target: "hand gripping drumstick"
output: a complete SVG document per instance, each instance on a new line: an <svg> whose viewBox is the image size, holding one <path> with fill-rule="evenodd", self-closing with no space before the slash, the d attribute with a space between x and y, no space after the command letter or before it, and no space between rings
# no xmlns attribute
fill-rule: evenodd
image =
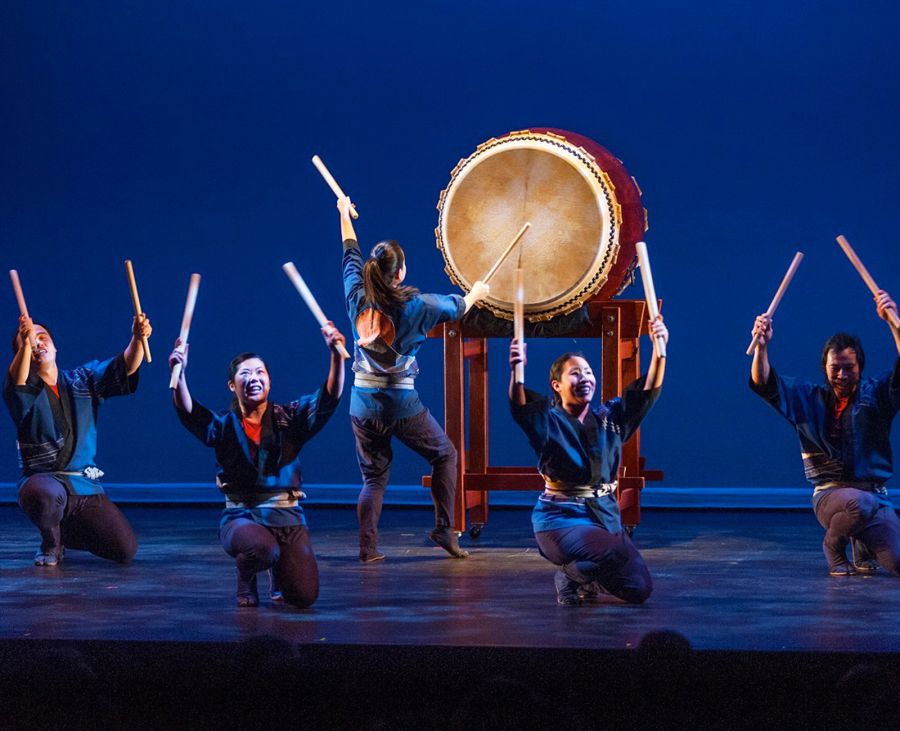
<svg viewBox="0 0 900 731"><path fill-rule="evenodd" d="M328 325L328 319L324 314L302 277L292 262L288 262L282 265L283 270L292 282L319 324L323 328ZM348 352L342 343L338 343L336 347L342 358L347 359L350 357Z"/></svg>
<svg viewBox="0 0 900 731"><path fill-rule="evenodd" d="M792 261L765 314L769 317L773 316L784 294L792 279L804 256L803 252L796 252ZM754 336L746 352L748 356L752 354L758 345L758 339Z"/></svg>
<svg viewBox="0 0 900 731"><path fill-rule="evenodd" d="M28 312L18 274L17 270L9 270L9 274L21 315L28 317ZM29 339L32 349L36 349L36 344L33 332Z"/></svg>
<svg viewBox="0 0 900 731"><path fill-rule="evenodd" d="M836 240L841 247L868 287L873 295L877 297L879 289L876 283L847 240L843 235L839 235ZM888 316L891 325L895 328L900 329L900 321L894 313L889 311Z"/></svg>
<svg viewBox="0 0 900 731"><path fill-rule="evenodd" d="M312 156L312 162L338 199L346 196L337 182L326 167L318 155ZM355 206L351 205L350 215L353 219L357 219L358 215Z"/></svg>
<svg viewBox="0 0 900 731"><path fill-rule="evenodd" d="M190 278L188 292L179 336L180 342L178 349L183 353L187 343L201 278L199 274L193 273ZM182 370L182 363L176 363L173 368L170 379L169 388L173 389L177 388L178 383Z"/></svg>
<svg viewBox="0 0 900 731"><path fill-rule="evenodd" d="M519 261L514 272L514 337L519 344L520 349L524 348L524 273L521 267L521 251ZM520 362L515 365L515 383L524 383L524 364Z"/></svg>
<svg viewBox="0 0 900 731"><path fill-rule="evenodd" d="M495 275L497 271L509 255L517 243L531 226L531 222L526 222L519 231L498 259L482 279L483 283L487 284L491 278Z"/></svg>
<svg viewBox="0 0 900 731"><path fill-rule="evenodd" d="M653 320L659 315L658 303L655 291L647 248L645 242L641 241L636 243L636 248L645 296L651 320ZM666 346L665 341L662 336L658 336L655 343L659 358L666 358Z"/></svg>
<svg viewBox="0 0 900 731"><path fill-rule="evenodd" d="M125 260L125 267L128 279L131 296L136 316L140 316L142 312L136 281L131 260ZM152 362L151 351L150 352L149 342L147 337L142 337L141 342L144 353L145 359L148 364Z"/></svg>

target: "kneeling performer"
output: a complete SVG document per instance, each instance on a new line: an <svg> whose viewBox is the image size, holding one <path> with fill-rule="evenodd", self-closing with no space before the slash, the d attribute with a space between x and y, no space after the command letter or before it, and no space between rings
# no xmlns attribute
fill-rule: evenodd
<svg viewBox="0 0 900 731"><path fill-rule="evenodd" d="M136 538L126 518L105 494L99 480L103 473L96 465L98 408L106 398L134 393L138 383L138 370L144 355L141 339L150 336L152 329L144 313L134 317L131 340L123 353L102 362L93 361L72 370L59 370L56 362L57 350L49 330L23 314L13 341L14 358L9 368L4 388L4 399L17 430L17 438L23 471L18 493L19 504L41 533L41 544L33 562L40 566L56 566L62 559L65 548L88 551L100 557L123 563L130 561L137 549Z"/></svg>
<svg viewBox="0 0 900 731"><path fill-rule="evenodd" d="M271 569L273 573L272 597L301 608L313 605L319 594L319 574L303 510L299 503L301 479L298 457L301 447L323 427L337 407L344 384L343 361L337 347L345 339L330 323L322 331L331 353L330 367L326 383L314 393L286 404L269 404L270 379L266 364L256 353L241 353L230 362L228 388L235 394L231 409L214 413L193 399L186 384L187 349L180 348L180 339L169 359L171 369L179 362L182 370L173 399L182 424L207 446L214 448L218 467L217 484L227 500L219 526L219 537L226 552L235 559L238 571L237 604L240 608L258 606L257 573Z"/></svg>
<svg viewBox="0 0 900 731"><path fill-rule="evenodd" d="M532 513L533 528L541 554L558 567L555 577L558 604L572 607L602 591L630 603L643 603L652 592L652 582L646 564L622 526L615 493L622 446L635 431L660 394L666 362L654 352L647 374L627 387L621 397L593 406L596 381L590 366L581 353L565 353L555 360L550 369L552 400L530 390L515 379L515 365L527 363L524 348L515 338L510 344L510 364L513 370L509 393L513 418L525 433L538 457L538 468L547 484ZM650 335L668 340L668 332L660 316L650 323Z"/></svg>
<svg viewBox="0 0 900 731"><path fill-rule="evenodd" d="M859 338L845 333L836 333L825 342L821 357L826 386L818 385L779 375L769 363L768 347L773 335L772 318L764 313L756 318L753 331L757 344L751 367L750 387L789 422L798 433L805 475L814 487L812 502L815 516L825 530L823 548L830 575L839 577L860 573L874 573L878 568L871 560L871 555L892 574L900 575L900 522L883 484L892 476L892 455L889 435L891 423L900 406L900 358L895 363L892 370L878 378L861 378L865 357ZM886 292L879 291L876 301L877 314L886 321L897 314L897 306ZM900 353L900 331L889 324L896 347ZM847 548L852 539L854 544L854 557L848 561Z"/></svg>

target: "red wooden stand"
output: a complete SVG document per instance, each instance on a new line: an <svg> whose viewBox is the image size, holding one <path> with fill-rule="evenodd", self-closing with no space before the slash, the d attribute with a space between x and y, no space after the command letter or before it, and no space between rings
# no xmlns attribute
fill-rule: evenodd
<svg viewBox="0 0 900 731"><path fill-rule="evenodd" d="M429 333L429 337L442 337L444 344L445 431L459 452L457 497L454 512L454 529L461 532L467 529L467 510L471 511L469 518L475 536L488 520L488 490L542 490L545 483L534 467L491 467L488 456L488 338L456 322L443 324ZM602 342L601 398L605 401L619 395L624 387L640 375L639 335L648 335L646 308L644 300L610 300L588 303L592 326L561 336L567 338L600 338ZM624 525L632 528L640 523L640 493L646 480L661 480L664 474L658 470L646 470L640 452L640 430L624 445L618 481L617 495ZM507 350L502 354L503 378L508 380ZM469 449L465 448L467 401L468 405ZM469 379L468 401L465 392L465 370L467 366ZM430 488L431 476L422 478L422 485ZM522 436L523 450L531 450Z"/></svg>

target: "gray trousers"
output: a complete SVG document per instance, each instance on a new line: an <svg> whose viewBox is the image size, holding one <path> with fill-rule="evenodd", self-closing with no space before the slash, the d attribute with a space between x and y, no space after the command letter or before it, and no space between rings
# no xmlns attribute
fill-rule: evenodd
<svg viewBox="0 0 900 731"><path fill-rule="evenodd" d="M428 461L432 468L432 484L431 491L435 512L435 526L452 526L452 513L456 492L457 451L442 428L428 410L424 410L411 417L389 421L351 417L352 428L356 439L357 456L363 480L363 487L359 497L357 509L361 558L371 556L377 549L377 528L383 504L384 494L389 478L392 456L391 439L395 438Z"/></svg>
<svg viewBox="0 0 900 731"><path fill-rule="evenodd" d="M814 508L816 518L827 531L822 546L831 570L846 560L846 548L851 537L861 542L885 569L895 575L900 575L900 522L893 507L884 506L873 492L847 487L836 487L827 490L815 497Z"/></svg>
<svg viewBox="0 0 900 731"><path fill-rule="evenodd" d="M105 494L93 495L68 495L64 486L50 474L34 474L20 486L18 497L19 505L39 530L41 535L41 553L58 553L62 547L88 551L100 557L125 564L132 559L137 549L137 541L128 520Z"/></svg>

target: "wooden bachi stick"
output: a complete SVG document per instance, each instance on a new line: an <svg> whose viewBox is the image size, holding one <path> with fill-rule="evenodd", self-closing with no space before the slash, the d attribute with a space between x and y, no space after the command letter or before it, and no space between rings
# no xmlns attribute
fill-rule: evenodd
<svg viewBox="0 0 900 731"><path fill-rule="evenodd" d="M792 261L765 314L770 317L773 316L784 294L799 266L804 256L801 251L796 252ZM746 351L746 355L752 355L758 344L758 339L754 337Z"/></svg>
<svg viewBox="0 0 900 731"><path fill-rule="evenodd" d="M128 279L131 296L136 316L141 316L142 311L136 281L131 260L125 260L125 267ZM141 343L143 348L145 359L148 364L152 362L151 351L150 352L149 342L147 337L141 337Z"/></svg>
<svg viewBox="0 0 900 731"><path fill-rule="evenodd" d="M180 342L178 349L183 353L187 345L193 315L195 308L201 277L198 273L193 273L190 278L188 292L184 310L179 338ZM172 370L170 379L169 388L173 389L177 388L178 383L182 370L182 363L176 363Z"/></svg>
<svg viewBox="0 0 900 731"><path fill-rule="evenodd" d="M519 344L520 349L524 349L524 272L521 266L521 256L519 262L514 272L514 337ZM524 383L524 363L517 363L515 366L515 383Z"/></svg>
<svg viewBox="0 0 900 731"><path fill-rule="evenodd" d="M498 259L481 280L483 283L487 284L507 258L517 243L531 226L531 222L526 222L519 231Z"/></svg>
<svg viewBox="0 0 900 731"><path fill-rule="evenodd" d="M841 247L874 296L877 297L879 290L878 286L843 234L836 237L838 243ZM893 312L889 312L888 317L891 324L894 328L900 329L900 320Z"/></svg>
<svg viewBox="0 0 900 731"><path fill-rule="evenodd" d="M335 179L317 154L312 157L312 162L338 199L346 196L343 191ZM350 215L354 219L358 219L358 214L356 210L355 205L351 205Z"/></svg>
<svg viewBox="0 0 900 731"><path fill-rule="evenodd" d="M658 303L654 286L647 248L645 242L640 241L636 243L636 248L643 285L646 300L651 321L655 319L659 314ZM658 336L655 343L658 355L661 359L666 357L666 346L665 341L662 336Z"/></svg>
<svg viewBox="0 0 900 731"><path fill-rule="evenodd" d="M288 262L282 265L282 268L292 282L319 324L323 328L328 325L328 319L318 304L293 262ZM350 356L343 344L337 343L337 350L344 359L348 359Z"/></svg>
<svg viewBox="0 0 900 731"><path fill-rule="evenodd" d="M29 318L29 316L17 270L9 270L9 274L21 315ZM29 339L32 349L36 348L36 343L32 330L32 334Z"/></svg>

